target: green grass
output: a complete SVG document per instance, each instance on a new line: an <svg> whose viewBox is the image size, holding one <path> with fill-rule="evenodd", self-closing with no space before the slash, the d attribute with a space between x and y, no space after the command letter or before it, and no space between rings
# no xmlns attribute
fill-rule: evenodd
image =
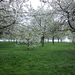
<svg viewBox="0 0 75 75"><path fill-rule="evenodd" d="M7 42L0 42L0 75L75 75L75 44L69 43L55 43L54 45L51 43L45 43L45 45L46 46L42 47L41 46L27 50L26 46L23 45L15 46L15 43Z"/></svg>

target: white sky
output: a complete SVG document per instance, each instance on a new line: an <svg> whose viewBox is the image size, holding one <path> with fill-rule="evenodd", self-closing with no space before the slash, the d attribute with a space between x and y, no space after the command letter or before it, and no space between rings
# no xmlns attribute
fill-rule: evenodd
<svg viewBox="0 0 75 75"><path fill-rule="evenodd" d="M40 0L30 0L33 8L36 9L37 9L38 6L41 6L41 4ZM52 8L52 7L47 5L47 6L45 4L45 7L49 7L51 10ZM48 0L50 2L53 0Z"/></svg>
<svg viewBox="0 0 75 75"><path fill-rule="evenodd" d="M37 8L40 4L39 0L30 0L32 5L34 9L38 9Z"/></svg>

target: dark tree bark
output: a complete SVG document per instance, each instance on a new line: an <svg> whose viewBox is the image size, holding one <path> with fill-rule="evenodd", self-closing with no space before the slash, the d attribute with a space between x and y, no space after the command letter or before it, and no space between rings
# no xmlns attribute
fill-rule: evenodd
<svg viewBox="0 0 75 75"><path fill-rule="evenodd" d="M43 47L44 45L44 37L45 39L44 34L41 38L41 43Z"/></svg>
<svg viewBox="0 0 75 75"><path fill-rule="evenodd" d="M59 42L59 36L58 38L58 44Z"/></svg>
<svg viewBox="0 0 75 75"><path fill-rule="evenodd" d="M15 24L16 21L14 19L14 22L6 26L0 27L0 29L3 29L11 26Z"/></svg>
<svg viewBox="0 0 75 75"><path fill-rule="evenodd" d="M54 45L54 35L52 38L52 42Z"/></svg>

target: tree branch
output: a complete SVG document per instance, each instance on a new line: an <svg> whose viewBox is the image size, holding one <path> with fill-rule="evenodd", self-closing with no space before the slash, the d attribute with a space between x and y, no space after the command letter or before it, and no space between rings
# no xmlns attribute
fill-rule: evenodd
<svg viewBox="0 0 75 75"><path fill-rule="evenodd" d="M15 24L16 21L14 19L14 22L6 26L2 26L0 29L2 29L12 26L14 24Z"/></svg>

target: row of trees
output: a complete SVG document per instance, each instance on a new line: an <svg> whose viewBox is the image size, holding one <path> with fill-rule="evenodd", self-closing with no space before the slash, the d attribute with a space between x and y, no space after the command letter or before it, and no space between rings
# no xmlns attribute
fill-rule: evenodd
<svg viewBox="0 0 75 75"><path fill-rule="evenodd" d="M40 4L42 4L36 9L33 8L30 1L29 0L25 1L27 0L5 0L3 1L4 0L0 1L0 17L1 15L0 20L0 36L1 38L12 39L17 40L19 42L26 42L24 43L28 46L33 43L40 42L41 42L42 46L44 46L44 40L47 39L52 39L53 45L54 43L54 39L58 39L58 43L60 38L61 42L62 42L62 38L63 39L67 36L69 36L69 38L73 39L73 43L74 41L75 34L74 36L75 28L75 10L74 5L75 7L75 1L73 0L54 0L51 2L48 0L40 0Z"/></svg>

